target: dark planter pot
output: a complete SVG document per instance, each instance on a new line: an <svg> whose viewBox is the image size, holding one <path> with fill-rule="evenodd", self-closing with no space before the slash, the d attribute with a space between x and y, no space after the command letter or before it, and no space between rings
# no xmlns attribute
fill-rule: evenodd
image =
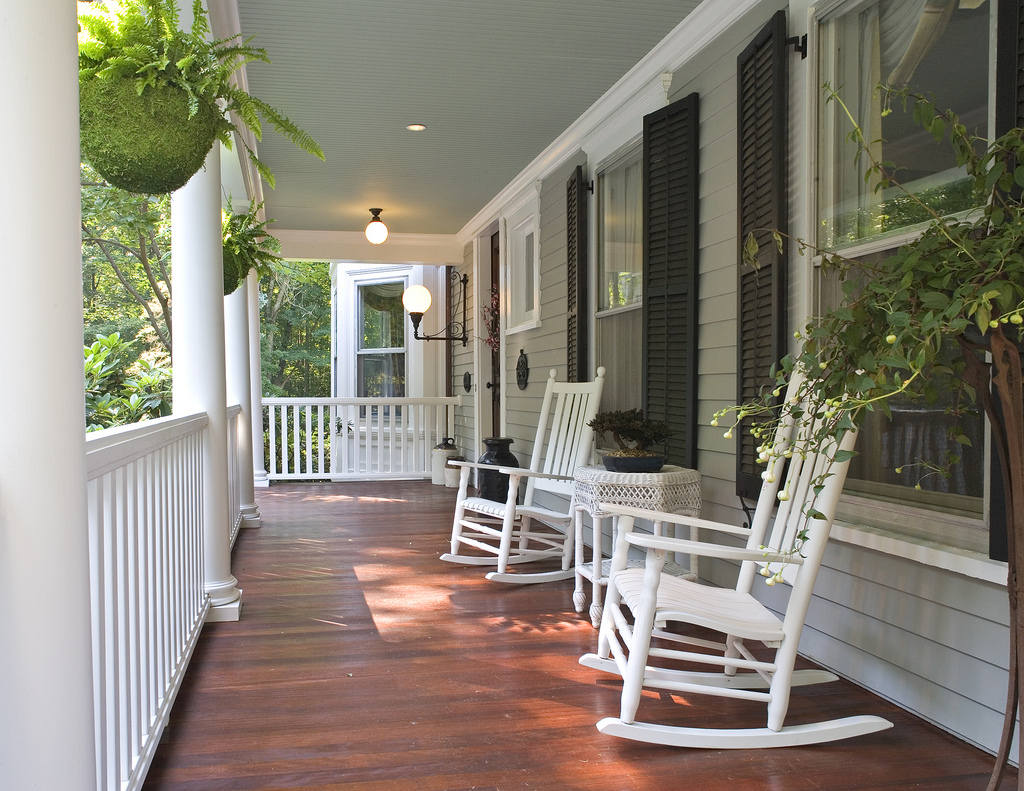
<svg viewBox="0 0 1024 791"><path fill-rule="evenodd" d="M604 465L607 470L612 472L635 473L648 473L660 471L664 464L664 456L620 456L604 455L602 459Z"/></svg>
<svg viewBox="0 0 1024 791"><path fill-rule="evenodd" d="M486 449L479 459L478 463L496 466L519 467L519 462L516 456L510 452L509 447L513 442L512 438L496 438L483 439ZM493 471L482 469L478 471L479 493L481 497L499 502L505 502L508 496L509 476Z"/></svg>
<svg viewBox="0 0 1024 791"><path fill-rule="evenodd" d="M201 102L194 116L189 117L189 98L184 90L171 86L137 92L137 82L131 79L111 80L94 79L80 83L80 144L83 158L112 185L138 194L164 194L180 188L202 167L215 139L219 121L218 109Z"/></svg>

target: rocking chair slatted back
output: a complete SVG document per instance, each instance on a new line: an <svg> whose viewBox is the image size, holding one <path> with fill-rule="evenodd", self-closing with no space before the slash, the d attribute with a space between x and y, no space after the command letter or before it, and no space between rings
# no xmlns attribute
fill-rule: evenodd
<svg viewBox="0 0 1024 791"><path fill-rule="evenodd" d="M534 472L571 477L577 466L588 463L588 456L592 451L594 432L587 424L596 413L601 391L595 393L593 383L562 383L553 381L553 385L547 388L541 411L542 418L550 415L550 419L539 422L534 443L534 451L529 470ZM540 478L528 478L525 502L531 504L535 490L548 491L567 496L572 495L572 482ZM554 380L555 371L551 370L549 377Z"/></svg>
<svg viewBox="0 0 1024 791"><path fill-rule="evenodd" d="M833 437L819 443L813 439L823 426L821 417L795 424L791 417L779 429L775 437L773 461L767 471L747 544L748 548L764 548L769 553L765 558L804 556L818 546L824 547L838 503L846 473L847 465L832 461L838 450L848 451L853 449L856 439L856 431L845 432L838 445ZM765 563L743 563L738 588L750 592L756 569ZM781 568L782 579L792 586L801 564L788 563ZM772 520L773 506L777 506Z"/></svg>

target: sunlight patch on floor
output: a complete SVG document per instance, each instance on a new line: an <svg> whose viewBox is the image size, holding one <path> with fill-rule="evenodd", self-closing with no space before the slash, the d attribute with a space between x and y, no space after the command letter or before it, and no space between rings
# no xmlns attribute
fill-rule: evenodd
<svg viewBox="0 0 1024 791"><path fill-rule="evenodd" d="M423 624L423 614L441 608L451 608L448 591L436 585L429 579L410 583L407 570L388 564L364 564L353 567L378 633L385 642L401 642L422 638L432 627Z"/></svg>

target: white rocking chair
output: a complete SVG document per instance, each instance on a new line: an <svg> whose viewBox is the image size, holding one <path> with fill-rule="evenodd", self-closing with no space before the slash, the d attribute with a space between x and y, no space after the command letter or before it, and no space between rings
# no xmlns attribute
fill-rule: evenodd
<svg viewBox="0 0 1024 791"><path fill-rule="evenodd" d="M471 565L497 565L497 570L486 575L489 580L516 583L539 583L571 578L574 574L573 557L574 529L573 473L577 466L588 463L593 452L594 432L587 424L597 413L603 388L605 369L601 366L593 383L560 383L555 380L556 371L551 369L547 382L529 468L496 468L499 473L509 475L508 497L504 503L467 495L471 468L483 468L494 471L496 467L472 462L449 462L462 467L451 540L451 552L441 555L441 560ZM559 570L531 573L508 573L507 566L552 558L561 560ZM536 504L535 499L541 492L565 497L569 502L564 510ZM517 504L520 479L527 481L522 504ZM465 554L462 547L470 547L484 554Z"/></svg>
<svg viewBox="0 0 1024 791"><path fill-rule="evenodd" d="M715 522L635 508L607 505L601 508L618 516L618 530L597 653L581 656L580 664L620 675L623 679L620 717L600 720L597 729L606 734L657 744L711 749L776 747L812 744L868 734L891 727L891 723L876 716L857 716L794 726L784 726L792 686L835 681L837 676L821 669L794 670L799 639L849 463L831 460L836 446L804 454L800 439L814 429L810 417L796 425L792 419L780 427L775 439L775 448L793 448L781 501L778 496L785 460L780 454L769 467L749 530ZM766 702L768 727L728 729L672 726L636 721L642 687ZM667 553L691 553L741 562L736 589L718 588L661 574ZM745 546L716 544L633 533L636 519L652 520L656 527L675 524L745 538ZM793 587L781 620L751 595L758 570ZM672 622L692 624L719 632L725 639L720 642L685 636L664 628ZM646 549L645 568L627 568L627 556L631 545ZM744 643L757 640L775 651L771 659L757 659ZM720 667L721 671L701 672L679 668L679 662ZM852 451L856 435L847 431L838 448ZM631 625L623 610L623 605L635 616ZM769 524L775 506L779 508L769 534ZM801 546L797 537L804 530L806 535ZM703 650L686 650L681 644Z"/></svg>

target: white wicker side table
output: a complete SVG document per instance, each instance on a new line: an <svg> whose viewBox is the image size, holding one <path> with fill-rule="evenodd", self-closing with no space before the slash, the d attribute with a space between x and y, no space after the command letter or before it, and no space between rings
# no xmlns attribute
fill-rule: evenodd
<svg viewBox="0 0 1024 791"><path fill-rule="evenodd" d="M600 625L602 609L601 586L605 585L610 571L610 560L603 557L602 541L604 519L611 514L600 510L599 506L602 502L643 508L698 517L701 506L701 475L695 470L666 464L658 473L624 473L607 471L604 466L587 466L577 467L574 475L575 515L575 585L573 600L576 611L582 613L587 597L583 584L584 578L592 582L591 619L595 628ZM591 562L584 562L583 511L590 514L593 521L593 554ZM693 557L688 570L677 563L666 563L665 572L696 579L696 557ZM655 524L655 532L660 535L661 525Z"/></svg>

